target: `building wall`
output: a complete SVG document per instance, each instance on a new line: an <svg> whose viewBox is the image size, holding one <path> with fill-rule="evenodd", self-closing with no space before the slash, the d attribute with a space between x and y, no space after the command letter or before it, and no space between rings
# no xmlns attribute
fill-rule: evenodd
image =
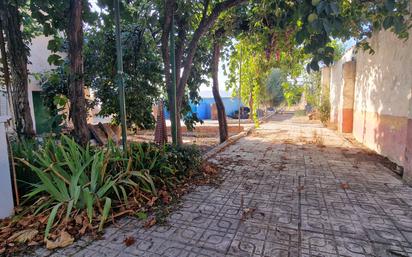
<svg viewBox="0 0 412 257"><path fill-rule="evenodd" d="M211 119L211 107L215 102L214 98L213 98L206 97L201 99L200 103L197 105L190 103L191 110L193 113L197 113L198 117L203 120ZM239 102L240 102L238 98L225 97L221 97L225 108L226 115L229 116L233 115L235 111L237 111L239 107ZM165 118L168 119L170 118L170 115L165 106ZM241 103L240 104L241 106L245 106Z"/></svg>
<svg viewBox="0 0 412 257"><path fill-rule="evenodd" d="M0 116L11 116L10 107L8 102L8 98L7 93L6 91L0 88Z"/></svg>
<svg viewBox="0 0 412 257"><path fill-rule="evenodd" d="M411 98L412 78L412 51L412 40L404 41L399 40L393 33L387 31L383 31L374 35L370 41L371 46L376 53L372 55L367 52L360 51L357 55L356 62L357 62L355 91L354 114L354 126L353 133L356 139L375 151L388 157L400 165L404 165L408 118L411 118L409 102Z"/></svg>
<svg viewBox="0 0 412 257"><path fill-rule="evenodd" d="M374 34L370 40L370 44L375 53L371 54L360 50L356 53L351 49L352 53L348 53L331 67L330 82L331 121L339 124L343 122L343 113L341 109L348 97L343 90L342 69L343 65L349 61L348 55L354 57L356 69L354 71L355 82L352 96L353 100L353 113L350 118L353 119L353 134L355 138L369 148L390 159L399 165L404 166L404 176L412 179L412 50L412 40L403 41L398 39L392 32L382 31Z"/></svg>
<svg viewBox="0 0 412 257"><path fill-rule="evenodd" d="M30 47L30 56L28 57L29 61L28 67L29 73L29 80L28 95L31 114L33 121L34 128L36 129L36 123L34 111L33 96L33 91L42 91L39 81L35 79L35 74L40 74L49 71L55 67L49 64L47 60L49 56L52 52L47 49L48 42L51 38L41 35L32 39Z"/></svg>
<svg viewBox="0 0 412 257"><path fill-rule="evenodd" d="M323 78L322 81L329 81L330 85L330 101L331 105L330 120L333 123L337 124L341 118L339 114L339 110L341 107L342 103L343 82L342 67L345 62L352 60L354 52L351 48L343 57L332 66L330 68L330 72L325 72L322 74L330 74L330 79Z"/></svg>

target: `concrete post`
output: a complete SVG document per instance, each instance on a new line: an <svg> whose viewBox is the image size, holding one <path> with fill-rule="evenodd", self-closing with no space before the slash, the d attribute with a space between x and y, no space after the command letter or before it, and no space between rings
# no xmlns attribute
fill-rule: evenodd
<svg viewBox="0 0 412 257"><path fill-rule="evenodd" d="M350 61L343 64L342 69L342 83L341 100L339 108L338 123L338 131L344 133L351 133L353 129L353 115L354 99L354 95L356 72L356 61Z"/></svg>
<svg viewBox="0 0 412 257"><path fill-rule="evenodd" d="M7 217L13 214L14 210L14 205L12 187L12 183L10 173L9 157L8 152L6 134L5 123L9 120L9 116L0 116L0 219Z"/></svg>

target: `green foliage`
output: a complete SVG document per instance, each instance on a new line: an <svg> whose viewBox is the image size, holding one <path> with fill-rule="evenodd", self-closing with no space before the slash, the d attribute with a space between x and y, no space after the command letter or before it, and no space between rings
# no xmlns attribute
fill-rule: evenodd
<svg viewBox="0 0 412 257"><path fill-rule="evenodd" d="M299 102L303 92L304 88L301 86L287 82L283 82L282 85L285 100L288 106L291 106L298 103Z"/></svg>
<svg viewBox="0 0 412 257"><path fill-rule="evenodd" d="M258 122L257 112L258 108L261 103L266 91L265 84L267 78L270 71L269 61L264 56L262 49L262 45L258 42L258 38L245 38L236 45L230 55L230 61L229 61L227 87L233 89L233 93L237 95L239 90L239 83L240 85L240 93L241 99L244 104L248 104L252 111L251 115L252 115L254 121Z"/></svg>
<svg viewBox="0 0 412 257"><path fill-rule="evenodd" d="M312 107L317 108L320 106L320 101L322 93L321 90L321 74L318 70L318 72L305 73L303 77L304 83L304 91L307 103Z"/></svg>
<svg viewBox="0 0 412 257"><path fill-rule="evenodd" d="M329 44L328 42L328 46L333 48L334 50L334 54L333 61L335 62L341 59L342 57L345 53L345 48L342 42L337 40L332 40Z"/></svg>
<svg viewBox="0 0 412 257"><path fill-rule="evenodd" d="M330 108L329 89L330 88L326 87L322 89L321 84L321 72L312 72L304 75L304 82L305 88L304 90L307 102L314 109L319 112L321 122L325 124L329 120L330 116ZM323 89L326 92L322 92Z"/></svg>
<svg viewBox="0 0 412 257"><path fill-rule="evenodd" d="M329 94L328 94L323 98L319 107L320 117L321 122L325 124L329 121L330 117L331 106L330 105Z"/></svg>
<svg viewBox="0 0 412 257"><path fill-rule="evenodd" d="M282 81L284 81L283 75L280 69L276 68L272 69L267 79L266 84L266 90L265 94L263 98L266 103L271 106L277 106L281 104L284 99L282 84Z"/></svg>
<svg viewBox="0 0 412 257"><path fill-rule="evenodd" d="M306 116L306 111L304 110L298 110L294 112L294 116L298 117L301 116Z"/></svg>
<svg viewBox="0 0 412 257"><path fill-rule="evenodd" d="M162 77L161 58L148 28L132 25L123 27L122 36L125 92L126 115L128 126L134 125L140 128L152 128L154 125L154 118L152 115L152 107L155 101L159 96L160 90L163 82ZM106 116L113 115L116 121L120 120L119 111L119 106L118 89L117 85L115 35L113 29L110 27L99 30L91 30L86 35L88 39L85 49L85 81L90 87L94 89L96 99L101 108L99 115Z"/></svg>
<svg viewBox="0 0 412 257"><path fill-rule="evenodd" d="M36 184L39 180L35 173L31 171L31 169L21 162L16 160L21 159L31 160L35 165L36 161L35 154L39 149L40 145L36 140L32 139L21 139L23 140L18 139L18 140L11 143L13 154L15 161L14 163L15 167L17 180L17 184L19 191L19 195L24 195L28 193L31 188L31 184Z"/></svg>
<svg viewBox="0 0 412 257"><path fill-rule="evenodd" d="M257 3L253 3L250 8L251 28L254 34L258 34L263 42L268 46L268 53L273 53L272 49L279 50L292 49L300 46L305 53L310 55L311 60L307 65L307 70L319 70L319 61L327 65L332 63L335 57L335 49L329 45L334 38L345 41L354 37L360 47L366 50L371 50L366 38L372 37L372 32L387 29L395 33L399 38L404 39L408 38L408 30L411 24L411 15L409 11L409 0L389 0L375 1L349 0L281 1L264 0Z"/></svg>
<svg viewBox="0 0 412 257"><path fill-rule="evenodd" d="M201 154L198 148L194 145L184 145L180 146L166 145L165 149L168 155L168 163L174 166L178 172L177 174L178 178L190 177L200 168L202 163L202 159Z"/></svg>
<svg viewBox="0 0 412 257"><path fill-rule="evenodd" d="M37 209L37 213L46 209L53 208L45 233L46 239L54 220L55 213L61 208L66 212L66 218L70 217L73 210L80 210L85 209L90 222L97 216L94 211L101 202L106 201L113 195L113 191L116 186L117 177L108 172L107 168L109 159L107 158L108 152L104 151L91 151L89 147L83 148L72 139L62 135L60 144L50 138L34 155L34 162L24 159L19 159L19 161L26 165L39 177L39 183L33 184L33 189L26 195L27 199L38 198L43 195L47 196ZM104 215L99 219L104 223ZM107 209L102 211L106 213Z"/></svg>
<svg viewBox="0 0 412 257"><path fill-rule="evenodd" d="M320 114L320 119L323 124L326 124L330 119L331 106L330 101L330 89L328 87L324 88L325 92L321 92L323 93L319 96L318 103L319 103L317 107L316 107L318 110Z"/></svg>
<svg viewBox="0 0 412 257"><path fill-rule="evenodd" d="M58 140L50 138L40 144L30 141L17 142L13 148L17 163L16 167L19 181L31 186L24 189L26 202L34 205L36 209L35 213L50 213L45 233L46 238L54 225L56 216L70 218L73 213L85 212L90 223L98 222L101 230L109 214L115 211L121 206L126 206L130 204L129 198L143 193L150 196L157 196L159 190L174 188L181 180L190 176L200 168L201 158L198 150L191 147L160 146L146 143L140 144L132 143L125 152L111 142L106 148L81 147L72 139L64 135ZM145 202L143 198L138 197L138 201Z"/></svg>
<svg viewBox="0 0 412 257"><path fill-rule="evenodd" d="M69 86L68 77L69 77L68 73L69 65L67 61L49 71L39 74L39 78L42 89L41 93L43 97L44 102L50 113L52 118L49 124L50 126L50 131L54 133L59 134L64 126L68 118L68 102L69 104L68 95ZM94 106L94 102L87 100L87 108L90 109Z"/></svg>

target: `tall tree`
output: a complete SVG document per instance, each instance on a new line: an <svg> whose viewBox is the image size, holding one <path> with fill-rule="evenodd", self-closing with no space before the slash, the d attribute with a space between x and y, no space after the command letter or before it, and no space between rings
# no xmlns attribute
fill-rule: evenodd
<svg viewBox="0 0 412 257"><path fill-rule="evenodd" d="M212 39L212 59L211 63L212 83L212 90L215 101L218 114L219 129L220 141L222 142L228 139L228 127L224 104L220 96L218 76L219 62L224 52L225 46L232 46L233 44L232 39L243 33L247 33L249 29L248 18L247 20L246 11L247 7L240 5L239 7L233 8L221 15L215 24L210 36Z"/></svg>
<svg viewBox="0 0 412 257"><path fill-rule="evenodd" d="M89 137L89 131L87 127L87 103L85 98L84 85L83 50L83 22L88 20L91 24L96 18L90 9L89 1L85 0L30 0L30 10L33 16L43 27L43 34L51 37L48 45L48 49L54 52L61 52L65 41L62 37L67 39L68 43L69 75L68 73L69 89L68 89L70 104L70 117L73 122L74 128L74 135L77 141L82 144L87 144ZM55 53L49 56L49 62L56 65L62 64L62 58Z"/></svg>
<svg viewBox="0 0 412 257"><path fill-rule="evenodd" d="M218 72L219 66L219 62L221 54L221 42L220 42L224 30L219 30L215 33L215 37L213 41L213 53L211 66L212 80L212 92L215 100L218 117L219 127L219 135L221 143L227 140L229 135L228 132L228 128L225 110L225 107L220 95L219 88Z"/></svg>
<svg viewBox="0 0 412 257"><path fill-rule="evenodd" d="M79 143L85 145L89 139L89 131L87 125L87 112L84 88L83 53L82 55L83 47L83 19L82 21L83 4L83 0L70 0L69 15L69 20L67 32L69 45L68 55L70 64L69 86L70 112L70 116L73 122L74 128L74 135Z"/></svg>
<svg viewBox="0 0 412 257"><path fill-rule="evenodd" d="M241 4L247 2L247 0L226 0L221 2L215 3L209 0L203 1L191 1L187 2L171 0L166 0L161 5L163 9L161 45L164 67L166 86L169 99L169 108L171 117L179 121L181 108L185 93L187 83L191 74L193 62L200 40L214 24L221 13L228 10L233 7ZM171 27L176 25L172 23L172 16L176 22L178 40L175 51L176 54L175 63L177 73L176 80L177 89L176 90L176 100L177 112L174 111L173 92L173 86L171 73L170 56L169 38ZM178 138L176 143L181 144L182 140L180 122L176 123Z"/></svg>
<svg viewBox="0 0 412 257"><path fill-rule="evenodd" d="M373 32L383 29L393 31L399 38L404 39L408 37L408 31L411 26L411 14L408 7L410 0L390 0L374 1L354 0L350 1L344 0L314 0L284 1L263 0L250 3L249 13L251 28L248 33L237 37L238 49L243 44L247 44L243 56L248 58L244 61L248 65L242 65L242 75L246 75L242 81L247 84L247 88L242 86L242 98L247 101L252 93L252 99L255 106L260 102L255 98L261 96L264 80L256 79L271 68L280 66L283 62L289 65L289 74L294 77L301 72L301 62L293 58L298 52L308 60L305 65L308 71L317 71L320 64L327 65L331 64L335 57L334 48L331 44L334 37L343 40L355 38L359 46L365 50L370 49L367 38L371 36ZM230 66L229 83L236 87L238 67L238 59L244 59L239 57L239 51L234 50L231 55ZM243 69L250 71L245 74Z"/></svg>
<svg viewBox="0 0 412 257"><path fill-rule="evenodd" d="M22 19L17 0L13 3L5 0L0 0L0 16L6 38L11 73L12 95L14 111L14 116L17 134L27 137L33 137L35 134L33 126L33 122L30 110L28 95L28 69L27 71L28 55L29 51L23 40L23 34L21 30L22 23Z"/></svg>
<svg viewBox="0 0 412 257"><path fill-rule="evenodd" d="M154 118L152 114L152 107L159 96L159 92L163 85L162 77L162 60L156 44L154 43L147 26L134 23L133 25L123 26L122 33L123 54L125 89L126 92L125 101L127 112L127 120L128 126L134 125L140 128L146 129L154 126ZM120 120L119 113L119 98L114 96L118 95L118 89L116 86L116 49L114 32L112 27L103 25L95 30L90 31L86 33L87 41L85 45L85 72L86 84L95 90L95 96L101 105L100 115L106 116L113 115L117 122Z"/></svg>
<svg viewBox="0 0 412 257"><path fill-rule="evenodd" d="M7 94L8 104L10 108L11 113L15 113L14 112L11 93L11 83L9 65L7 55L5 38L4 37L3 23L0 15L0 53L1 57L2 71L1 69L3 80Z"/></svg>

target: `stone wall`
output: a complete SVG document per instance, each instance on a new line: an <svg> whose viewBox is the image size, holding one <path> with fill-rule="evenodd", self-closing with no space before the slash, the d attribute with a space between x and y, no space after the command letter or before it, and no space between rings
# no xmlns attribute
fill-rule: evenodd
<svg viewBox="0 0 412 257"><path fill-rule="evenodd" d="M377 33L370 39L370 43L375 52L374 54L360 50L355 54L352 48L349 54L354 61L351 65L352 73L348 70L346 74L344 70L349 63L348 53L331 67L330 79L331 122L336 123L341 132L352 132L355 138L369 148L387 157L399 165L404 166L404 176L407 181L412 175L412 90L412 40L404 41L400 40L392 33L388 31L382 31ZM345 87L345 76L353 76L353 88ZM345 129L345 125L351 123L353 129Z"/></svg>

